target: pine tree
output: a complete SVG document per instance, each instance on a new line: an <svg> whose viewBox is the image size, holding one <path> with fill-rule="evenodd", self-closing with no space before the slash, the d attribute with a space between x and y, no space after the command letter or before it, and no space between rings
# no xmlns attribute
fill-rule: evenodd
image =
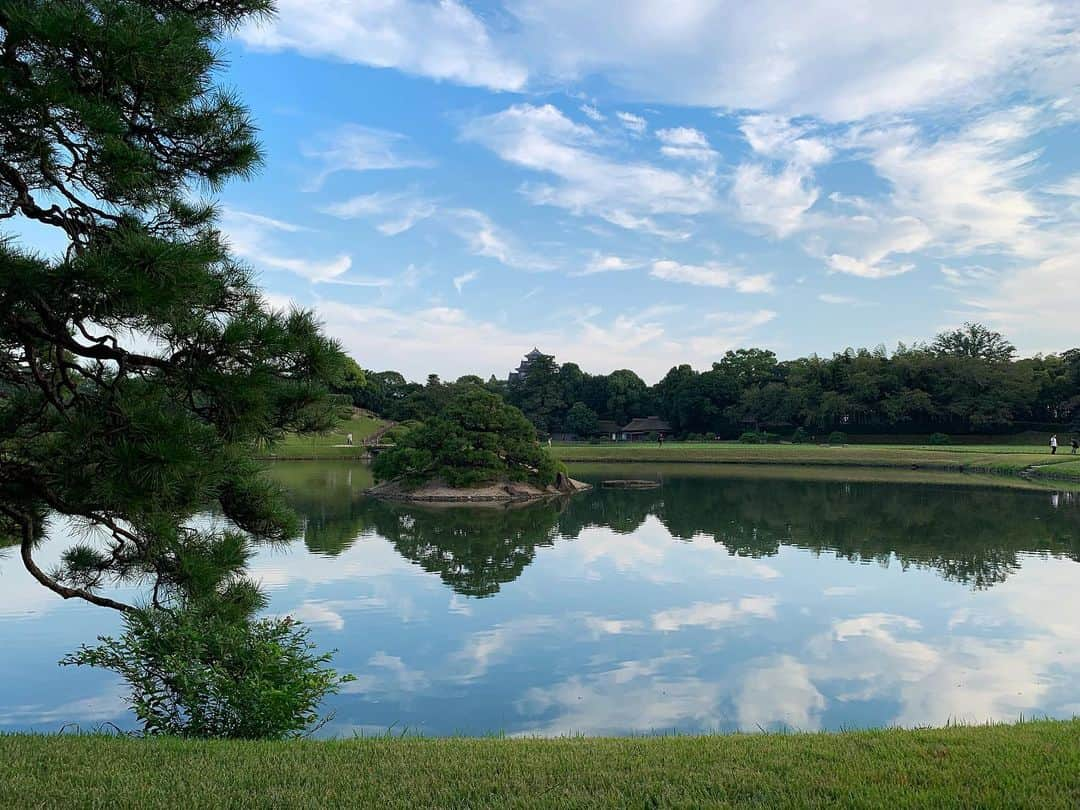
<svg viewBox="0 0 1080 810"><path fill-rule="evenodd" d="M251 449L291 431L314 431L330 424L335 407L327 389L340 375L343 356L308 312L269 310L255 285L252 271L232 258L216 223L216 206L202 198L230 179L248 177L261 163L255 128L239 98L215 85L220 38L243 22L271 11L269 0L0 0L0 228L10 229L0 240L0 542L16 543L28 572L57 594L124 611L135 609L100 592L111 581L141 581L158 607L210 589L215 600L242 615L261 605L261 594L243 578L244 544L199 530L195 515L214 507L254 541L288 539L296 529L294 517L251 460ZM64 551L57 570L45 571L35 559L51 515L65 515L95 530ZM37 251L13 234L50 233L64 241L54 256Z"/></svg>

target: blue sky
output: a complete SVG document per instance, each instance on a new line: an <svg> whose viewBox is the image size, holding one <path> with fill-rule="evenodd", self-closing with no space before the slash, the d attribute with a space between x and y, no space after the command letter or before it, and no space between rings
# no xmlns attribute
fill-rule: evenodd
<svg viewBox="0 0 1080 810"><path fill-rule="evenodd" d="M755 344L787 357L927 338L942 328L975 318L1002 330L1027 354L1080 345L1080 10L1074 2L976 0L734 3L709 0L623 0L618 7L598 0L510 0L476 3L459 0L280 0L276 20L240 30L227 46L224 79L247 99L261 128L268 161L259 178L225 188L223 225L237 253L257 268L272 303L312 307L363 367L399 369L409 376L506 373L533 344L596 373L629 366L651 382L682 361L704 368L730 348Z"/></svg>

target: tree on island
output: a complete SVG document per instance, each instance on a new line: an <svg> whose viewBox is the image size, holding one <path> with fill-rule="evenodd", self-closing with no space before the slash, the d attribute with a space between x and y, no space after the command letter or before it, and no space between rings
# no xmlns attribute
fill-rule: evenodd
<svg viewBox="0 0 1080 810"><path fill-rule="evenodd" d="M290 621L253 618L266 599L244 573L252 542L295 537L297 520L251 458L251 450L291 432L329 428L337 415L327 387L338 382L344 357L307 312L271 312L261 297L250 269L234 261L216 225L216 208L196 198L197 190L215 191L229 178L249 176L261 162L253 124L239 99L213 85L222 37L250 18L271 12L270 0L11 0L0 4L0 220L18 224L17 232L52 230L65 249L50 257L10 236L0 238L0 542L15 542L28 573L53 592L125 613L125 636L77 654L68 662L105 666L125 674L145 730L213 736L282 736L309 724L320 697L341 682ZM67 516L82 529L49 572L36 559L52 515ZM147 604L122 603L103 589L123 582L146 586ZM210 532L192 517L216 506L240 531Z"/></svg>
<svg viewBox="0 0 1080 810"><path fill-rule="evenodd" d="M444 411L404 435L395 447L376 456L373 469L377 481L398 480L408 486L417 486L428 481L439 480L452 487L465 488L498 481L528 482L541 487L554 483L560 467L538 442L535 428L518 408L508 404L498 395L478 386L461 386L453 388Z"/></svg>

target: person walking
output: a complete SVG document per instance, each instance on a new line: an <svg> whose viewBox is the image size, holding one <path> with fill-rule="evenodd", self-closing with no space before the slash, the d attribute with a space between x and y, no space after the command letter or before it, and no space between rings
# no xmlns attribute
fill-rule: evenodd
<svg viewBox="0 0 1080 810"><path fill-rule="evenodd" d="M352 433L347 433L346 438L346 446L353 446L354 442Z"/></svg>
<svg viewBox="0 0 1080 810"><path fill-rule="evenodd" d="M1055 433L1050 440L1050 451L1052 455L1056 454L1058 447L1058 439Z"/></svg>
<svg viewBox="0 0 1080 810"><path fill-rule="evenodd" d="M1075 456L1080 448L1080 441L1074 436L1071 440L1071 454Z"/></svg>

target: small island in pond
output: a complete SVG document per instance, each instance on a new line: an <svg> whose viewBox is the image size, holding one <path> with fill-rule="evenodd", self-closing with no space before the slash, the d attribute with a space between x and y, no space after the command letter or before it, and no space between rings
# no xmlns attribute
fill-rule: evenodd
<svg viewBox="0 0 1080 810"><path fill-rule="evenodd" d="M394 446L375 457L373 469L377 484L367 492L373 496L390 499L432 503L513 503L569 495L589 489L589 485L570 478L563 467L539 444L535 428L518 409L508 404L499 396L476 385L466 385L453 393L443 412L400 436Z"/></svg>

